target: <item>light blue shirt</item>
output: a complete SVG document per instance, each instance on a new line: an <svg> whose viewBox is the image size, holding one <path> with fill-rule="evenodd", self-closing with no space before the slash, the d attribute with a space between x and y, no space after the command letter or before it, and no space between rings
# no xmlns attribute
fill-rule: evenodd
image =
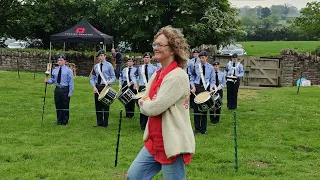
<svg viewBox="0 0 320 180"><path fill-rule="evenodd" d="M106 61L103 61L102 64L103 64L102 69L102 73L105 79L105 80L110 82L110 84L114 83L114 82L116 79L115 73L112 64ZM99 70L98 71L99 66L97 66L101 63L99 63L94 66L94 72L90 77L90 83L93 88L98 82ZM105 83L101 77L101 81L100 84L105 84Z"/></svg>
<svg viewBox="0 0 320 180"><path fill-rule="evenodd" d="M187 66L187 72L189 76L190 77L194 71L195 64L196 65L199 63L201 63L199 56L198 58L195 59L195 58L190 59Z"/></svg>
<svg viewBox="0 0 320 180"><path fill-rule="evenodd" d="M238 77L243 77L244 75L243 65L239 62L236 62L235 65L235 75ZM226 76L233 76L233 72L232 70L233 66L233 62L231 61L229 61L226 65L225 71L224 71Z"/></svg>
<svg viewBox="0 0 320 180"><path fill-rule="evenodd" d="M226 87L226 82L225 73L219 70L218 71L218 79L219 83L218 81L220 88L221 86L221 89L225 87ZM216 72L214 69L214 75L213 82L214 80L214 85L216 85Z"/></svg>
<svg viewBox="0 0 320 180"><path fill-rule="evenodd" d="M162 67L161 63L157 63L156 66L156 67L158 71L161 67L162 69Z"/></svg>
<svg viewBox="0 0 320 180"><path fill-rule="evenodd" d="M120 86L123 82L127 81L127 69L130 67L125 67L122 71L119 77L119 84ZM137 79L136 74L137 68L133 66L132 65L131 70L129 75L131 79L131 80L133 83L134 84L138 83L137 82Z"/></svg>
<svg viewBox="0 0 320 180"><path fill-rule="evenodd" d="M146 64L142 64L144 65L139 66L137 69L137 77L138 75L139 86L145 86L143 75L143 74L145 70L145 68L144 70ZM148 65L147 70L148 68L148 75L147 73L146 78L148 78L147 82L148 82L153 74L153 73L157 71L157 67L156 67L150 63L147 64Z"/></svg>
<svg viewBox="0 0 320 180"><path fill-rule="evenodd" d="M214 69L212 65L208 63L205 63L205 73L204 77L206 84L209 84L210 88L213 88L214 86ZM203 84L200 84L201 74L199 67L199 65L196 65L195 68L195 74L191 75L190 79L190 83L192 87L195 87L195 83L196 84L202 85ZM201 69L202 67L203 63L202 65L201 63Z"/></svg>
<svg viewBox="0 0 320 180"><path fill-rule="evenodd" d="M72 70L68 67L64 65L62 66L61 67L61 81L59 85L57 82L58 76L60 68L60 66L56 67L52 70L51 78L48 80L48 84L53 84L57 86L69 86L69 91L68 95L69 97L73 95L72 94L74 90L74 78Z"/></svg>

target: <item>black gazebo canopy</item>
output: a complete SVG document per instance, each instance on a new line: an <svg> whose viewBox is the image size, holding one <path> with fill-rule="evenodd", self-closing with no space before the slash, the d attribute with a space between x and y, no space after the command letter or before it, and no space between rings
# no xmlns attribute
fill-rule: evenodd
<svg viewBox="0 0 320 180"><path fill-rule="evenodd" d="M103 33L98 30L85 20L83 20L71 28L63 32L56 34L50 36L50 41L53 42L78 43L95 44L102 44L104 45L113 43L113 37Z"/></svg>

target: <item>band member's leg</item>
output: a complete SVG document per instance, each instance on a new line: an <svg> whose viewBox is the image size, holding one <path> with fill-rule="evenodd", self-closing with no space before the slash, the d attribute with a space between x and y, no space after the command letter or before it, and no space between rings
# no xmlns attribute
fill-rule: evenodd
<svg viewBox="0 0 320 180"><path fill-rule="evenodd" d="M98 100L99 95L96 93L94 93L95 102L96 116L97 124L98 126L102 126L103 124L103 115L102 110L103 104L100 102ZM99 92L100 93L103 88L97 87L97 88Z"/></svg>
<svg viewBox="0 0 320 180"><path fill-rule="evenodd" d="M129 114L128 112L129 118L135 117L134 116L135 102L136 101L132 99L128 104L128 108ZM130 87L131 91L135 94L137 94L137 92L133 87L135 86L131 85Z"/></svg>
<svg viewBox="0 0 320 180"><path fill-rule="evenodd" d="M194 121L195 133L199 132L201 131L201 127L200 123L201 121L201 117L200 112L196 106L195 105L194 112Z"/></svg>
<svg viewBox="0 0 320 180"><path fill-rule="evenodd" d="M148 120L148 116L143 115L145 114L140 113L140 126L141 130L144 130L146 126ZM145 86L139 86L139 92L140 92L145 89ZM137 107L139 107L138 102L139 101L135 101L137 102Z"/></svg>
<svg viewBox="0 0 320 180"><path fill-rule="evenodd" d="M238 91L240 84L240 80L239 77L234 86L235 91L234 94L234 109L238 108L237 107L238 92Z"/></svg>
<svg viewBox="0 0 320 180"><path fill-rule="evenodd" d="M207 112L203 112L205 113L200 113L202 114L201 117L201 132L202 134L206 133L207 129Z"/></svg>
<svg viewBox="0 0 320 180"><path fill-rule="evenodd" d="M102 126L107 127L108 126L108 122L109 116L110 106L103 105L103 119Z"/></svg>
<svg viewBox="0 0 320 180"><path fill-rule="evenodd" d="M235 83L228 81L227 82L227 106L229 110L231 107L231 105L232 101L231 103L232 95L232 85Z"/></svg>
<svg viewBox="0 0 320 180"><path fill-rule="evenodd" d="M216 110L213 110L209 111L210 115L209 114L210 118L210 123L215 124L216 122L216 118L217 114Z"/></svg>
<svg viewBox="0 0 320 180"><path fill-rule="evenodd" d="M191 93L190 96L190 108L193 108L194 110L195 106L194 99L195 98L194 94Z"/></svg>
<svg viewBox="0 0 320 180"><path fill-rule="evenodd" d="M69 106L70 98L68 97L69 89L67 88L65 89L63 89L63 95L62 99L63 98L62 102L63 108L62 115L63 119L62 124L66 125L68 124L69 116Z"/></svg>
<svg viewBox="0 0 320 180"><path fill-rule="evenodd" d="M215 115L214 115L212 119L210 115L210 117L211 123L215 123L213 124L218 123L219 123L220 119L221 109L221 107L219 108L214 111L213 111ZM219 90L218 92L222 100L223 96L223 90Z"/></svg>
<svg viewBox="0 0 320 180"><path fill-rule="evenodd" d="M62 99L63 95L62 89L56 88L55 87L54 96L55 104L56 108L57 122L58 125L61 125L63 122L63 113L61 109L63 109L63 103L62 105L63 97Z"/></svg>

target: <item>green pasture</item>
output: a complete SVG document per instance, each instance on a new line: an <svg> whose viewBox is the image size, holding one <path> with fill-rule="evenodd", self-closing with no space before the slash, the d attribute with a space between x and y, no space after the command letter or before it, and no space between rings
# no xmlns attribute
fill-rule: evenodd
<svg viewBox="0 0 320 180"><path fill-rule="evenodd" d="M54 86L48 86L44 122L41 121L41 116L44 92L44 73L37 74L34 80L32 72L22 72L20 81L15 71L0 71L0 179L13 180L36 179L65 180L92 179L105 179L116 180L125 178L125 173L143 145L142 138L143 133L139 128L139 116L138 111L133 119L123 119L121 132L118 167L114 167L115 153L120 109L125 109L117 99L113 105L112 103L108 128L97 128L91 127L96 124L92 89L89 84L89 77L75 77L75 91L71 101L69 126L55 126L55 112L53 96ZM320 125L319 105L320 97L320 87L302 87L298 95L296 86L291 88L280 88L265 90L255 90L241 89L239 93L239 105L236 112L237 118L239 170L235 173L234 164L234 126L233 111L226 110L226 103L223 106L220 125L208 125L208 135L199 134L195 135L196 143L196 152L192 159L191 164L186 166L188 180L232 179L236 180L265 179L320 179L320 145L319 141ZM254 43L252 49L248 45L243 43L249 53L254 53L259 43ZM161 180L161 172L154 179ZM226 102L226 91L224 96L224 102Z"/></svg>
<svg viewBox="0 0 320 180"><path fill-rule="evenodd" d="M320 46L320 42L316 41L252 41L248 42L236 42L243 45L246 51L248 56L252 56L271 57L269 56L276 57L280 57L280 51L284 49L291 49L295 50L299 52L315 52L317 46Z"/></svg>

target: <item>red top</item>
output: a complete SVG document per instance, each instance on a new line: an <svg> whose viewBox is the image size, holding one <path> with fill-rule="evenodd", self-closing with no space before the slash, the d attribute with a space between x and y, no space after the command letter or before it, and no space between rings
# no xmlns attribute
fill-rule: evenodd
<svg viewBox="0 0 320 180"><path fill-rule="evenodd" d="M146 140L145 146L148 150L150 154L154 156L154 159L158 162L162 164L170 164L174 162L179 155L178 153L175 157L167 158L166 154L165 153L163 140L162 133L162 115L157 115L159 116L150 116L148 122L149 120L148 125L149 135L147 141ZM156 72L156 76L150 88L149 97L151 100L156 95L157 91L161 84L164 77L171 71L178 67L178 62L174 61L161 73L162 69L160 69ZM183 154L183 159L185 164L189 164L191 160L191 154Z"/></svg>

